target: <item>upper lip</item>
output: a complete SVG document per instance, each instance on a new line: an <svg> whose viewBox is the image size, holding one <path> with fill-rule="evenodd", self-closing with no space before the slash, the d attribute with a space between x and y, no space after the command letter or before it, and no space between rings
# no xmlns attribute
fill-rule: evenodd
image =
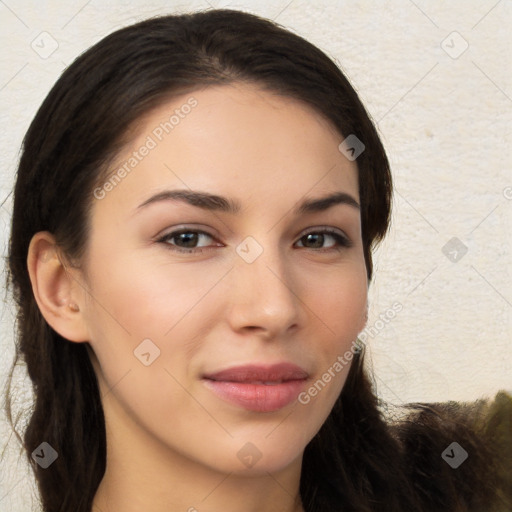
<svg viewBox="0 0 512 512"><path fill-rule="evenodd" d="M280 364L266 365L253 364L233 367L213 373L204 375L205 379L218 381L241 382L278 382L294 380L301 380L306 379L309 375L303 368L291 363L278 363Z"/></svg>

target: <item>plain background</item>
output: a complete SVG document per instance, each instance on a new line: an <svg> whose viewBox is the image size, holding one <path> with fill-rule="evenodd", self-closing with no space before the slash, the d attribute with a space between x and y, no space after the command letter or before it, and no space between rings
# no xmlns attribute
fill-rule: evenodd
<svg viewBox="0 0 512 512"><path fill-rule="evenodd" d="M228 7L256 13L274 20L316 44L338 63L355 87L377 125L390 159L396 187L391 234L376 253L375 277L370 289L370 313L366 335L379 396L394 404L417 401L473 400L480 397L493 397L499 389L512 390L512 280L511 276L512 214L512 173L511 169L512 125L512 0L458 1L395 0L377 1L294 0L227 2L213 0L190 2L144 0L36 1L0 0L1 49L0 84L1 126L0 222L5 256L12 204L11 191L22 138L43 99L66 66L82 52L114 30L150 16L218 7ZM34 484L23 461L18 461L19 449L14 439L9 443L0 481L0 509L4 512L38 510ZM13 308L5 299L1 313L0 382L3 386L13 355ZM16 380L20 404L30 406L30 384L21 367ZM4 446L11 433L2 413L0 443Z"/></svg>

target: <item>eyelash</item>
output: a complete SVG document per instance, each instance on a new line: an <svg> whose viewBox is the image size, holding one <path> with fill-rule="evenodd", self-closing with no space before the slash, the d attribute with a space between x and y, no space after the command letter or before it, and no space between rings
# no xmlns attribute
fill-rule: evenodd
<svg viewBox="0 0 512 512"><path fill-rule="evenodd" d="M168 249L177 252L190 254L191 253L202 253L204 249L211 249L207 247L191 248L187 249L170 244L168 241L182 234L188 234L192 233L205 235L212 238L215 238L205 231L190 229L180 229L167 234L157 239L156 242L164 244ZM328 234L334 238L338 246L329 248L311 249L316 252L330 252L335 251L339 252L353 246L352 242L349 238L330 228L323 228L316 230L307 232L300 237L299 240L311 234Z"/></svg>

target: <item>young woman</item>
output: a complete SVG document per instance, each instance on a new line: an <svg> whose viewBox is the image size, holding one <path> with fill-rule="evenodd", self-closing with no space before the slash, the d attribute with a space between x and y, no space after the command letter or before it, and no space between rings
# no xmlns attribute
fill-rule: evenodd
<svg viewBox="0 0 512 512"><path fill-rule="evenodd" d="M363 365L364 346L356 339L366 322L368 284L372 277L372 248L386 233L390 217L391 180L388 162L378 135L353 88L332 61L312 44L264 19L229 9L152 19L115 32L81 55L63 74L41 106L25 138L16 183L9 259L11 283L18 309L18 353L25 361L35 389L35 407L22 439L38 483L44 512L313 511L505 511L511 504L511 484L506 475L511 398L499 393L494 403L417 405L401 421L384 420Z"/></svg>

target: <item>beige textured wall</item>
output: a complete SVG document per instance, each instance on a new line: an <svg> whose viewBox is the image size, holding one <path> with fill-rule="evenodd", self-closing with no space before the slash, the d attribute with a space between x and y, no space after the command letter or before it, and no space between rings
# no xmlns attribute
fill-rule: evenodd
<svg viewBox="0 0 512 512"><path fill-rule="evenodd" d="M7 1L0 2L1 45L0 86L1 122L0 226L5 247L12 203L10 193L21 140L37 108L64 68L81 52L112 31L149 15L224 6L251 11L276 20L319 46L341 65L361 96L378 127L391 160L396 189L392 231L377 253L368 327L364 334L370 348L379 395L395 403L454 399L467 400L493 395L501 388L512 390L512 279L511 275L512 223L512 58L512 1L451 0L323 1L307 2L302 0L225 2L213 1L182 2L149 0ZM0 511L21 512L38 509L32 482L23 463L16 460L17 444L11 441L0 479ZM12 308L5 303L1 313L0 374L3 385L12 354ZM28 380L19 377L20 400L29 400ZM2 447L10 434L2 419Z"/></svg>

